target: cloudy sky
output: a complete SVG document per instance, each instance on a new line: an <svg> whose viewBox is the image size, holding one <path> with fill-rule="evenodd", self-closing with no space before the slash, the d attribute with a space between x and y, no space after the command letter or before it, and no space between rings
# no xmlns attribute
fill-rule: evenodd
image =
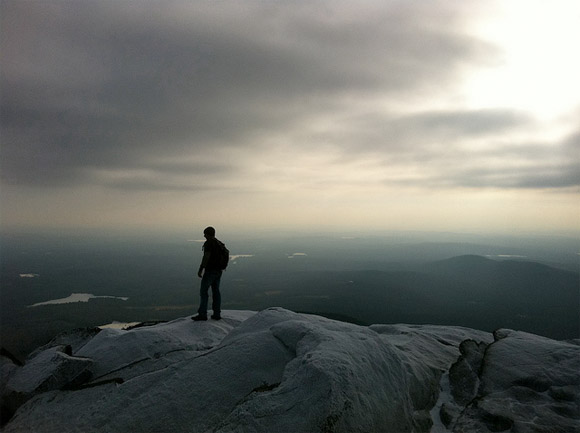
<svg viewBox="0 0 580 433"><path fill-rule="evenodd" d="M579 231L580 227L580 41L580 5L576 0L532 1L287 0L157 0L39 1L1 0L1 214L3 227L136 228L144 229L222 227L249 229L258 227L339 230L394 229L474 231Z"/></svg>

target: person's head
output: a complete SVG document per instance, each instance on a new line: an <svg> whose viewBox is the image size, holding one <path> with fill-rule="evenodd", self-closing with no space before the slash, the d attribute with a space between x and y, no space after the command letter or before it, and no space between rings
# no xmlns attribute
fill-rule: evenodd
<svg viewBox="0 0 580 433"><path fill-rule="evenodd" d="M215 233L216 233L214 228L210 226L205 229L203 233L206 238L211 238L215 237Z"/></svg>

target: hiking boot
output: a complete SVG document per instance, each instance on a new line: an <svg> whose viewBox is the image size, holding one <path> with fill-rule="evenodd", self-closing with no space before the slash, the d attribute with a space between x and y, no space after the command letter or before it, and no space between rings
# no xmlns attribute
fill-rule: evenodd
<svg viewBox="0 0 580 433"><path fill-rule="evenodd" d="M221 315L217 314L213 314L211 317L211 319L216 320L221 320Z"/></svg>
<svg viewBox="0 0 580 433"><path fill-rule="evenodd" d="M198 315L191 318L194 321L207 321L207 316L198 314Z"/></svg>

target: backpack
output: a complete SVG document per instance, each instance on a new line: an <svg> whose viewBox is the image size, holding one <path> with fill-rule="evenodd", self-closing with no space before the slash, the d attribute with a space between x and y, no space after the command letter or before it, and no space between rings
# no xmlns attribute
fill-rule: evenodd
<svg viewBox="0 0 580 433"><path fill-rule="evenodd" d="M219 262L218 260L220 270L224 270L227 268L230 256L230 252L226 247L224 243L216 239L218 247L219 255Z"/></svg>

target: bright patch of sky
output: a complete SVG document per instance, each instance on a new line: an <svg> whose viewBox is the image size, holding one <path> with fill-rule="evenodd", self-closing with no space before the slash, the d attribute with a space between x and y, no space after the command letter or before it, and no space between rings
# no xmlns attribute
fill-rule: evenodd
<svg viewBox="0 0 580 433"><path fill-rule="evenodd" d="M580 103L580 57L576 55L573 46L579 42L580 3L575 1L558 1L548 4L541 0L515 0L497 3L486 18L475 23L475 34L483 39L501 48L502 52L499 58L487 67L467 77L464 84L467 103L474 107L481 108L504 106L530 112L540 120L544 122L564 120L568 114L578 110Z"/></svg>

